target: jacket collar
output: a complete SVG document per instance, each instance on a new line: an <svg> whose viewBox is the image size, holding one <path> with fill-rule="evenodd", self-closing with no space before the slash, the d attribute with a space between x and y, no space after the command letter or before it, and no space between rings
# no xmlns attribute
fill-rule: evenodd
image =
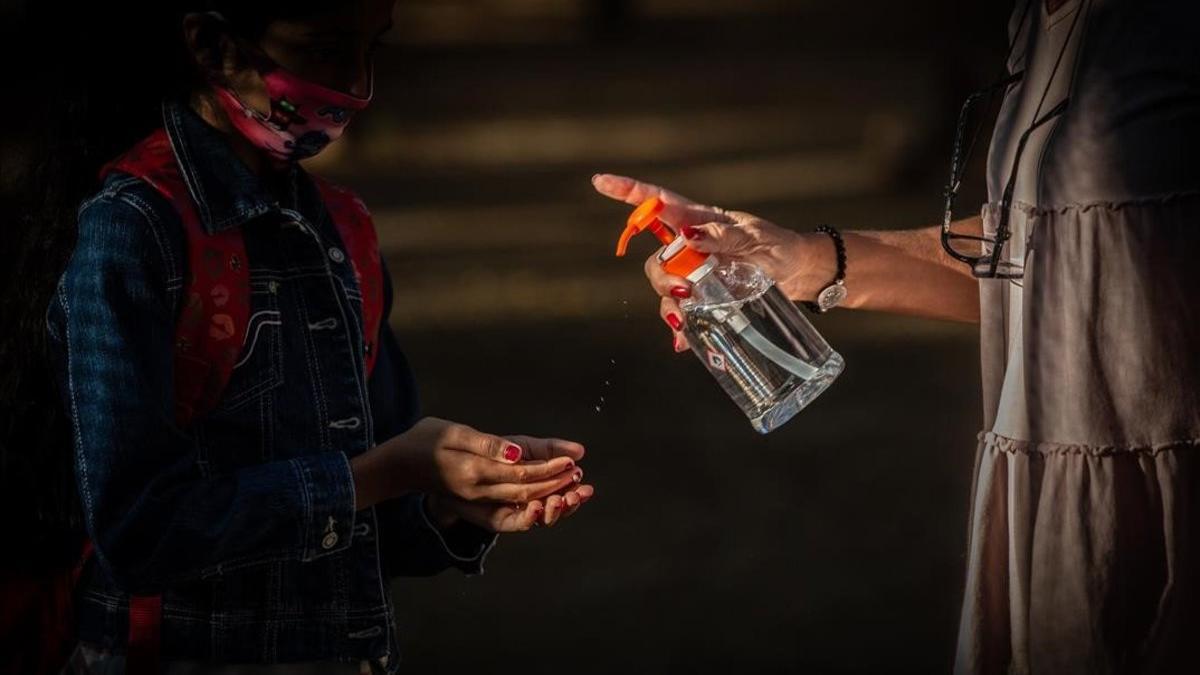
<svg viewBox="0 0 1200 675"><path fill-rule="evenodd" d="M235 154L223 135L202 119L186 104L176 101L168 101L163 103L163 122L185 182L198 211L202 225L208 233L212 234L240 226L249 221L280 209L280 204L269 194L258 177ZM301 171L294 165L287 170L294 172Z"/></svg>

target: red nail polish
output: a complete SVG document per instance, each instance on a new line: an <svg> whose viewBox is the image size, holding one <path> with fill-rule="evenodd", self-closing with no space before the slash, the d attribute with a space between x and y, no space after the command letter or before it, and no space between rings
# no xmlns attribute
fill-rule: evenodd
<svg viewBox="0 0 1200 675"><path fill-rule="evenodd" d="M680 229L682 233L688 240L700 240L705 238L706 234L702 229L692 226L685 226Z"/></svg>
<svg viewBox="0 0 1200 675"><path fill-rule="evenodd" d="M683 325L682 321L679 316L674 313L668 313L666 316L666 322L670 325L672 329L677 331L681 329Z"/></svg>
<svg viewBox="0 0 1200 675"><path fill-rule="evenodd" d="M681 286L677 286L672 288L670 292L673 297L680 299L685 299L691 297L691 291L689 288Z"/></svg>
<svg viewBox="0 0 1200 675"><path fill-rule="evenodd" d="M504 458L508 461L515 462L521 458L522 451L518 446L510 445L504 451Z"/></svg>

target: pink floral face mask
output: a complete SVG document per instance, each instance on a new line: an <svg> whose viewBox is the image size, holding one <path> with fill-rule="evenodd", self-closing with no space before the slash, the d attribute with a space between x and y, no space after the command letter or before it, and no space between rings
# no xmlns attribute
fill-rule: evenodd
<svg viewBox="0 0 1200 675"><path fill-rule="evenodd" d="M354 113L366 107L371 99L371 94L364 98L359 98L304 80L262 55L258 55L259 72L265 83L270 102L270 114L265 116L227 87L213 85L219 100L235 128L253 144L280 162L294 162L314 156L342 134Z"/></svg>

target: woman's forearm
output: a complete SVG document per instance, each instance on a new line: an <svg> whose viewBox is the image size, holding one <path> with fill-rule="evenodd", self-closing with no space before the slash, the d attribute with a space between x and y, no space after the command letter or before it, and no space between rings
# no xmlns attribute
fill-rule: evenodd
<svg viewBox="0 0 1200 675"><path fill-rule="evenodd" d="M890 231L844 231L847 259L845 284L848 292L844 307L976 323L979 318L978 284L967 265L948 256L941 247L939 226L912 230ZM809 253L793 287L797 289L795 300L811 300L836 276L836 258L833 244L827 234L815 233L804 235ZM981 230L981 220L977 217L956 223L955 232L978 234Z"/></svg>
<svg viewBox="0 0 1200 675"><path fill-rule="evenodd" d="M599 174L593 177L593 185L601 194L634 205L656 197L671 209L665 219L686 237L689 249L755 264L773 278L788 297L797 301L811 301L835 279L837 271L835 247L827 233L800 234L748 213L705 206L657 186L621 176ZM849 295L843 305L850 307L977 323L979 316L978 285L966 265L943 253L939 227L903 231L864 231L844 233L847 255L846 287ZM688 293L688 281L668 273L652 258L645 267L648 279L662 298L661 310L665 320L681 311L677 301ZM983 220L977 217L954 223L954 231L965 234L981 234Z"/></svg>

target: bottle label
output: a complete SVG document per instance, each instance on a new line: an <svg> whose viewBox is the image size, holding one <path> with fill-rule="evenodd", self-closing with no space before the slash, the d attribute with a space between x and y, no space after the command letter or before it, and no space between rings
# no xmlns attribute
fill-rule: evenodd
<svg viewBox="0 0 1200 675"><path fill-rule="evenodd" d="M716 351L709 349L706 354L706 359L709 366L713 369L720 372L725 372L726 368L725 356Z"/></svg>

